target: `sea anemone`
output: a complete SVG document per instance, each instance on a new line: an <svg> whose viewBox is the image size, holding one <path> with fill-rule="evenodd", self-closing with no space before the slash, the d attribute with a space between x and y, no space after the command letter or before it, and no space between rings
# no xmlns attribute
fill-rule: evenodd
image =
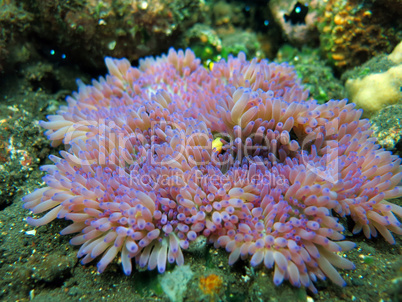
<svg viewBox="0 0 402 302"><path fill-rule="evenodd" d="M99 256L98 271L102 271L120 254L124 273L128 275L132 272L133 257L138 266L165 272L167 262L182 265L184 261L183 253L195 239L203 235L217 248L225 248L229 254L229 264L249 258L252 266L263 265L274 270L273 279L277 286L287 279L295 286L305 286L316 292L313 282L327 277L342 287L345 282L335 268L354 269L354 264L337 254L352 249L356 244L344 240L343 227L336 216L350 216L355 223L354 234L363 230L366 237L377 236L378 231L389 243L394 243L393 233L402 234L402 228L397 216L402 217L402 208L387 200L402 196L402 187L398 186L402 178L401 160L378 146L369 129L369 121L360 119L362 112L345 100L328 102L322 106L313 100L306 100L308 93L301 85L292 67L255 59L248 62L243 53L214 64L212 70L205 69L190 50L176 52L172 48L166 57L140 59L139 68L131 67L127 60L105 59L110 74L87 86L78 80L78 90L57 113L40 122L53 146L63 143L67 151L60 151L60 157L50 156L53 165L42 166L46 187L37 190L23 198L24 206L35 214L49 211L40 218L27 217L27 222L34 226L44 225L58 217L74 221L61 234L80 233L71 239L72 245L81 245L78 255L84 265Z"/></svg>

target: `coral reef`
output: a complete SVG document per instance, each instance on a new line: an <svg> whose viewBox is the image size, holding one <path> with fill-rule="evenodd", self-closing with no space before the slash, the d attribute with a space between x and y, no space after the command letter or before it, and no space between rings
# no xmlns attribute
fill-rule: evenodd
<svg viewBox="0 0 402 302"><path fill-rule="evenodd" d="M288 62L294 65L296 71L301 78L304 86L309 90L311 98L315 99L320 103L324 103L331 99L340 99L345 95L343 83L333 75L332 68L327 65L325 61L320 58L319 50L306 47L304 47L300 50L289 45L284 45L279 50L275 61L280 62Z"/></svg>
<svg viewBox="0 0 402 302"><path fill-rule="evenodd" d="M205 24L196 24L185 33L184 44L191 45L191 47L195 53L202 61L212 60L216 61L219 55L222 50L222 41L215 30Z"/></svg>
<svg viewBox="0 0 402 302"><path fill-rule="evenodd" d="M132 1L123 0L113 1L109 0L95 1L86 0L62 1L40 1L30 1L26 8L34 13L35 18L33 26L38 37L35 41L40 49L45 44L49 44L53 47L58 47L76 62L91 67L101 68L104 56L126 57L130 60L135 60L146 55L167 50L168 45L174 45L178 35L201 19L204 5L202 1L152 0L144 1L140 0Z"/></svg>
<svg viewBox="0 0 402 302"><path fill-rule="evenodd" d="M27 35L28 29L33 18L33 15L23 9L22 5L12 0L7 0L0 3L0 51L0 72L2 72L6 63L10 64L15 58L10 56L10 52L15 52L15 49L24 47L23 41Z"/></svg>
<svg viewBox="0 0 402 302"><path fill-rule="evenodd" d="M233 4L221 0L213 3L211 8L212 18L211 18L215 28L219 28L223 29L224 28L228 31L234 30L234 27L241 27L245 25L246 21L244 17L242 12L244 4L238 3Z"/></svg>
<svg viewBox="0 0 402 302"><path fill-rule="evenodd" d="M339 1L329 0L319 18L318 26L320 33L321 49L326 55L328 59L337 69L342 71L349 68L360 65L376 55L386 52L390 52L395 45L401 40L400 28L400 24L396 23L398 13L390 9L381 1L375 1L345 0Z"/></svg>
<svg viewBox="0 0 402 302"><path fill-rule="evenodd" d="M262 57L264 56L261 50L261 47L256 34L254 33L238 29L233 29L233 32L227 33L220 37L216 31L211 29L210 27L203 24L197 24L186 32L184 44L187 45L191 45L191 48L202 61L206 63L219 61L222 58L227 59L229 54L235 55L242 51L247 55L253 57Z"/></svg>
<svg viewBox="0 0 402 302"><path fill-rule="evenodd" d="M45 186L24 197L25 207L36 213L48 212L40 218L28 217L27 222L35 226L44 225L59 217L74 222L61 231L62 235L78 233L70 242L81 246L77 254L85 265L99 256L98 271L102 272L120 254L124 274L132 274L133 262L139 267L164 273L167 262L182 265L184 261L182 250L187 250L191 242L203 234L216 248L223 247L229 254L229 264L249 257L251 266L263 265L274 270L273 281L277 286L287 279L295 286L304 286L316 293L314 282L327 277L342 287L345 282L335 268L352 269L354 264L336 253L353 249L354 243L344 240L343 227L332 213L351 217L355 223L353 233L362 232L369 238L379 233L390 243L395 243L392 233L401 234L402 230L396 216L402 216L402 208L387 201L402 195L402 187L397 186L402 178L401 160L380 148L370 136L368 120L360 120L361 112L345 101L331 101L321 106L315 101L305 101L307 94L290 65L253 60L248 62L243 53L215 64L211 71L203 68L190 50L176 52L172 48L166 56L141 60L138 68L131 67L128 61L106 58L109 74L88 86L79 81L79 89L55 115L48 116L49 121L40 123L54 146L63 143L68 150L50 158L54 164L43 166Z"/></svg>
<svg viewBox="0 0 402 302"><path fill-rule="evenodd" d="M238 2L217 1L219 2L211 2L203 24L197 23L184 34L182 45L190 47L201 60L206 63L218 61L222 58L227 59L229 54L236 55L241 51L252 57L264 57L259 40L256 33L250 30L255 21L249 15L251 8L258 9L257 5L248 6L247 4Z"/></svg>

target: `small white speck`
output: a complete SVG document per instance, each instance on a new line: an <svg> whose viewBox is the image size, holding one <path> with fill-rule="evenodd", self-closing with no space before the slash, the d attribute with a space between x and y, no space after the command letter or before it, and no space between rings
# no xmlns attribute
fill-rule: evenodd
<svg viewBox="0 0 402 302"><path fill-rule="evenodd" d="M29 230L31 231L26 231L25 233L26 235L30 235L35 236L36 234L36 230Z"/></svg>
<svg viewBox="0 0 402 302"><path fill-rule="evenodd" d="M246 283L250 280L250 277L247 275L243 275L245 276L242 276L243 281Z"/></svg>
<svg viewBox="0 0 402 302"><path fill-rule="evenodd" d="M113 41L109 43L108 46L109 50L113 50L115 47L117 43L116 41Z"/></svg>

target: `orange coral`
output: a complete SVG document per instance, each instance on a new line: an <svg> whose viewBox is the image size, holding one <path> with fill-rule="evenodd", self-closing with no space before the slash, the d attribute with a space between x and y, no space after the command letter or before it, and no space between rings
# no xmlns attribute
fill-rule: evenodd
<svg viewBox="0 0 402 302"><path fill-rule="evenodd" d="M222 287L223 283L223 279L218 275L214 274L209 274L208 276L202 277L200 279L199 286L203 293L210 296L214 295L218 293Z"/></svg>
<svg viewBox="0 0 402 302"><path fill-rule="evenodd" d="M339 69L349 68L360 65L372 57L384 52L389 52L394 47L398 40L394 30L389 22L391 18L387 17L386 12L383 7L366 6L362 5L360 1L352 0L345 0L341 1L329 0L326 6L318 25L320 29L321 33L320 37L323 50L332 63Z"/></svg>

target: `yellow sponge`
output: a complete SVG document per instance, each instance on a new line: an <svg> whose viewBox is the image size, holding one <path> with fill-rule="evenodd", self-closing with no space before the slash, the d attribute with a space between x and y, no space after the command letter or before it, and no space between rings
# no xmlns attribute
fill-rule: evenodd
<svg viewBox="0 0 402 302"><path fill-rule="evenodd" d="M383 73L377 73L371 74L361 79L348 80L345 85L349 100L355 103L359 108L363 108L365 116L368 116L386 106L394 104L402 101L402 64L391 68L387 71Z"/></svg>
<svg viewBox="0 0 402 302"><path fill-rule="evenodd" d="M366 76L360 79L351 79L347 80L345 86L348 97L350 101L355 103L358 108L362 108L364 111L364 116L368 117L377 111L389 105L397 103L402 103L402 42L397 45L392 53L388 57L388 59L399 65L393 67L382 73L374 73Z"/></svg>

